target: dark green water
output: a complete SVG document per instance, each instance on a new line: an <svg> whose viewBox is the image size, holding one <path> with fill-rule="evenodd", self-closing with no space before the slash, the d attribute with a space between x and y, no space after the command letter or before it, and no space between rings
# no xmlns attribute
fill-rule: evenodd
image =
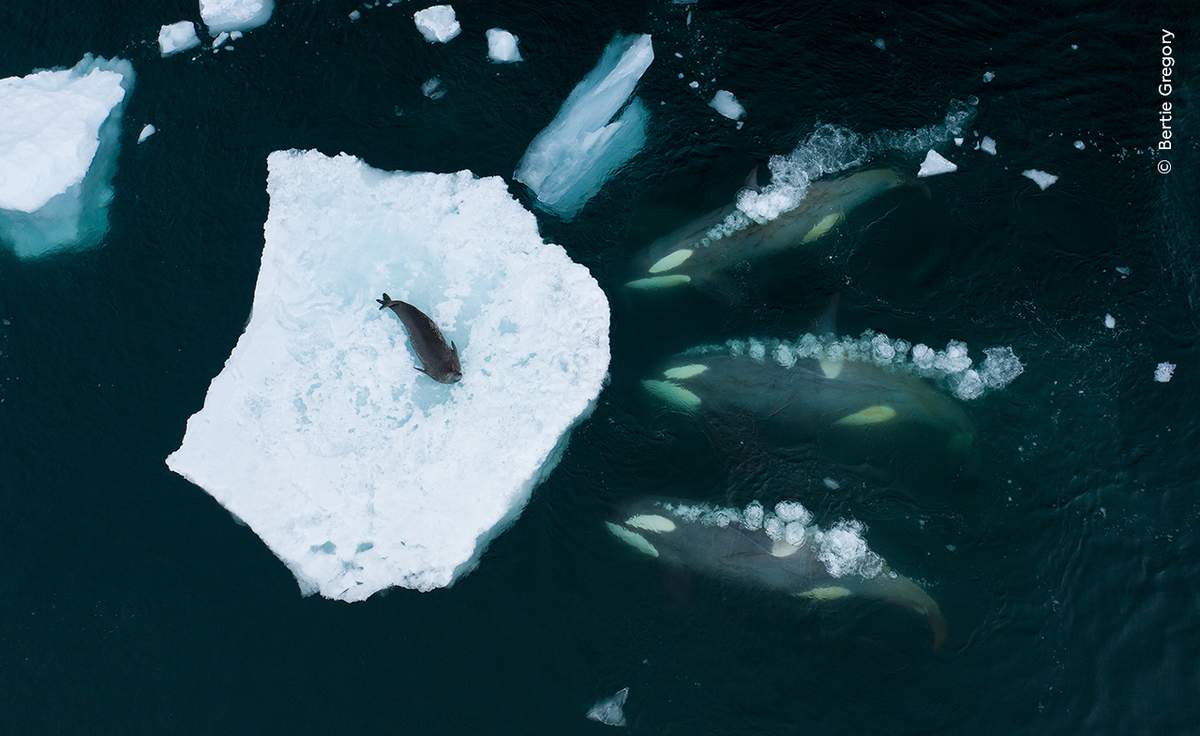
<svg viewBox="0 0 1200 736"><path fill-rule="evenodd" d="M101 248L24 262L0 248L0 731L7 733L248 733L557 734L603 732L582 716L595 699L629 685L629 732L655 734L1195 733L1198 714L1200 413L1200 203L1190 100L1200 49L1192 5L1070 2L1050 8L1005 3L697 4L687 27L684 8L667 4L455 3L465 34L446 46L427 46L411 27L412 2L346 20L355 3L282 0L271 22L223 53L161 59L153 42L160 24L198 16L192 0L76 3L7 0L0 9L0 77L76 62L85 51L131 59L138 72L116 175L109 234ZM570 224L541 217L542 233L591 269L613 301L612 382L518 522L490 546L479 569L449 589L423 594L398 589L354 606L300 595L293 578L247 527L163 464L245 325L261 253L266 154L289 147L352 152L378 168L507 175L615 30L653 33L657 59L640 88L653 113L647 149ZM979 430L977 468L927 481L833 466L818 454L779 447L751 428L680 432L644 407L636 382L667 354L696 343L750 334L787 336L806 329L834 289L842 293L841 333L873 329L929 344L1013 345L1027 369L1010 387L966 406ZM729 308L690 302L644 305L621 296L631 254L671 228L730 199L753 164L793 148L820 120L865 132L929 124L969 94L980 98L974 129L998 140L998 157L959 151L960 172L928 180L931 197L838 238L847 257L796 271L786 294ZM800 497L823 523L847 515L867 522L872 546L938 599L951 627L946 650L934 655L920 626L888 612L848 604L819 609L664 570L614 544L600 525L616 502L649 493L717 501ZM1155 172L1160 28L1176 32L1178 133L1169 176ZM744 102L750 115L743 131L712 114L686 82L715 78ZM520 35L524 64L488 65L482 30L495 25ZM1061 175L1044 193L1018 173L1031 166ZM444 100L425 100L418 85L435 74L448 86ZM1172 383L1153 382L1159 360L1179 364ZM161 131L141 147L132 144L145 121Z"/></svg>

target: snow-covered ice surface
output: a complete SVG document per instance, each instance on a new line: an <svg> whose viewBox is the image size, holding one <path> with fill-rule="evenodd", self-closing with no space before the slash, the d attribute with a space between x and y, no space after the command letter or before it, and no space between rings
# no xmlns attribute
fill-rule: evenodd
<svg viewBox="0 0 1200 736"><path fill-rule="evenodd" d="M1156 367L1154 377L1156 382L1161 382L1165 383L1170 381L1173 377L1176 366L1174 363L1166 362L1160 362Z"/></svg>
<svg viewBox="0 0 1200 736"><path fill-rule="evenodd" d="M199 46L200 41L196 34L195 27L191 21L184 20L175 23L161 26L158 38L158 42L161 55L165 57L186 50Z"/></svg>
<svg viewBox="0 0 1200 736"><path fill-rule="evenodd" d="M645 144L647 111L639 98L630 99L639 80L654 59L651 37L647 35L617 35L607 46L598 63L573 90L549 125L534 138L517 167L514 177L532 190L542 208L569 220L597 193L609 176L631 159Z"/></svg>
<svg viewBox="0 0 1200 736"><path fill-rule="evenodd" d="M449 5L439 5L429 7L414 13L414 23L427 42L434 43L446 43L461 34L461 27L457 20L453 7Z"/></svg>
<svg viewBox="0 0 1200 736"><path fill-rule="evenodd" d="M707 232L706 236L716 241L755 223L764 224L799 206L804 199L810 184L819 178L863 166L888 153L915 155L959 135L975 115L975 105L953 101L941 123L908 130L882 130L863 135L839 125L821 124L788 155L773 155L769 160L770 184L756 189L745 188L736 197L737 210Z"/></svg>
<svg viewBox="0 0 1200 736"><path fill-rule="evenodd" d="M492 28L485 31L488 47L488 54L491 61L498 63L510 63L522 61L518 46L519 38L508 31L498 28Z"/></svg>
<svg viewBox="0 0 1200 736"><path fill-rule="evenodd" d="M973 400L992 390L1004 388L1024 371L1024 366L1010 347L995 347L984 349L984 359L975 368L966 343L951 339L943 350L936 350L920 343L913 345L908 340L890 338L884 334L867 330L857 337L805 333L793 341L751 338L746 340L730 340L721 344L699 346L686 351L685 355L727 354L736 357L745 356L756 361L772 360L784 368L791 368L798 360L811 359L834 362L850 361L871 363L888 370L902 371L930 379L942 385L960 399Z"/></svg>
<svg viewBox="0 0 1200 736"><path fill-rule="evenodd" d="M571 427L590 412L609 364L608 301L586 268L571 261L561 247L541 241L535 218L514 200L500 177L378 171L350 156L291 151L269 155L267 187L270 201L263 256L249 323L220 374L213 379L202 409L189 419L181 447L166 459L169 467L198 485L254 530L295 575L303 591L355 602L391 585L426 590L448 585L475 565L486 544L519 514L534 488L555 465ZM438 384L417 372L405 331L390 311L379 311L375 300L384 291L424 309L459 347L465 377L452 387Z"/></svg>
<svg viewBox="0 0 1200 736"><path fill-rule="evenodd" d="M597 701L588 711L587 718L605 725L619 727L626 725L626 720L624 715L623 708L628 696L629 689L627 686L611 696Z"/></svg>
<svg viewBox="0 0 1200 736"><path fill-rule="evenodd" d="M0 241L12 247L19 257L35 257L64 248L85 247L98 243L107 230L107 207L112 197L111 182L118 152L123 108L134 83L133 65L121 59L108 60L87 55L72 69L34 72L24 77L0 78L0 173Z"/></svg>
<svg viewBox="0 0 1200 736"><path fill-rule="evenodd" d="M930 149L920 166L917 175L919 177L928 177L947 173L951 173L957 170L957 165L942 156L934 150Z"/></svg>
<svg viewBox="0 0 1200 736"><path fill-rule="evenodd" d="M141 130L137 139L138 144L142 143L157 132L156 127L152 124L146 124Z"/></svg>
<svg viewBox="0 0 1200 736"><path fill-rule="evenodd" d="M708 104L720 114L728 119L736 121L745 116L745 110L734 94L725 90L718 90Z"/></svg>
<svg viewBox="0 0 1200 736"><path fill-rule="evenodd" d="M1036 183L1040 189L1044 191L1058 180L1058 176L1040 170L1032 169L1022 170L1022 175Z"/></svg>
<svg viewBox="0 0 1200 736"><path fill-rule="evenodd" d="M200 15L210 33L252 30L268 22L274 10L274 0L199 0Z"/></svg>

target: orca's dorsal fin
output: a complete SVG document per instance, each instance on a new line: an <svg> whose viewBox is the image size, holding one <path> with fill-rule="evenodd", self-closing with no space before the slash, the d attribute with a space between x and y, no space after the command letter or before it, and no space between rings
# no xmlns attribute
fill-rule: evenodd
<svg viewBox="0 0 1200 736"><path fill-rule="evenodd" d="M759 168L756 164L749 173L744 183L744 188L749 189L756 192L760 190L759 177Z"/></svg>
<svg viewBox="0 0 1200 736"><path fill-rule="evenodd" d="M840 303L840 292L835 292L830 299L829 303L824 311L817 317L812 326L812 333L818 335L824 335L829 334L836 335L836 324L837 314Z"/></svg>

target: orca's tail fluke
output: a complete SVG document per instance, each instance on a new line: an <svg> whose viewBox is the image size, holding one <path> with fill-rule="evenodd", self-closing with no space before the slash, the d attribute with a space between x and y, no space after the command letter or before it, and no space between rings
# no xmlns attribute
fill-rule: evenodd
<svg viewBox="0 0 1200 736"><path fill-rule="evenodd" d="M395 301L391 299L389 295L385 292L382 296L382 298L375 300L381 305L379 308L380 310L385 309L393 305Z"/></svg>

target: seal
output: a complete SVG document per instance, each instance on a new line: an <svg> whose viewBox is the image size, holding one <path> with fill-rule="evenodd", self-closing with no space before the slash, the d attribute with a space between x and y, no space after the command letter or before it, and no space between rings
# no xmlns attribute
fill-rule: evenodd
<svg viewBox="0 0 1200 736"><path fill-rule="evenodd" d="M385 292L380 299L375 300L381 305L380 309L390 308L405 326L414 350L424 365L415 369L424 373L437 382L447 384L457 383L463 377L457 349L453 342L448 342L433 320L414 306L402 301L393 299Z"/></svg>

